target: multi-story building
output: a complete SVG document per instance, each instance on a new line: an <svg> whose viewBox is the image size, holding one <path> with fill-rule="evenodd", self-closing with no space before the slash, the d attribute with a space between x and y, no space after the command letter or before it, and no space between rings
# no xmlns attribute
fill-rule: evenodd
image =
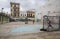
<svg viewBox="0 0 60 39"><path fill-rule="evenodd" d="M27 11L27 18L33 20L35 20L35 11Z"/></svg>
<svg viewBox="0 0 60 39"><path fill-rule="evenodd" d="M11 16L17 18L19 17L20 11L20 4L19 3L11 2L10 1L11 9Z"/></svg>

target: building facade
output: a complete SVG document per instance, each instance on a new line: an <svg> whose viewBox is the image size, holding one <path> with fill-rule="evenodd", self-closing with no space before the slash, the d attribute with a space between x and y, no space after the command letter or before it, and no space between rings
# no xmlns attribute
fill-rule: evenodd
<svg viewBox="0 0 60 39"><path fill-rule="evenodd" d="M20 17L21 19L25 19L27 16L27 12L25 11L20 11Z"/></svg>
<svg viewBox="0 0 60 39"><path fill-rule="evenodd" d="M19 17L20 11L20 5L21 4L17 3L10 2L11 10L11 16L17 18Z"/></svg>
<svg viewBox="0 0 60 39"><path fill-rule="evenodd" d="M35 20L35 11L27 11L27 18L33 20Z"/></svg>

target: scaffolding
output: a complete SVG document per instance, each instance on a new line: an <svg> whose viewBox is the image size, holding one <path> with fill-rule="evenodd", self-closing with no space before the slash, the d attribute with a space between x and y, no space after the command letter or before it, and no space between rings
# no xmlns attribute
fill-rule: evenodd
<svg viewBox="0 0 60 39"><path fill-rule="evenodd" d="M60 16L43 16L43 29L49 30L56 30L60 30ZM48 18L51 22L51 26L52 24L53 29L51 27L48 29Z"/></svg>

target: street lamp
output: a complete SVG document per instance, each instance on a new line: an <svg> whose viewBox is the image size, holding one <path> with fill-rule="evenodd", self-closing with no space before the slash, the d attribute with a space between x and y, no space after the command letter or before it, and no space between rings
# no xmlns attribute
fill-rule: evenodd
<svg viewBox="0 0 60 39"><path fill-rule="evenodd" d="M3 9L5 8L2 8L1 11L3 14Z"/></svg>
<svg viewBox="0 0 60 39"><path fill-rule="evenodd" d="M1 20L2 18L2 24L3 22L3 14L2 15ZM2 14L3 12L3 9L5 8L2 8L1 11Z"/></svg>

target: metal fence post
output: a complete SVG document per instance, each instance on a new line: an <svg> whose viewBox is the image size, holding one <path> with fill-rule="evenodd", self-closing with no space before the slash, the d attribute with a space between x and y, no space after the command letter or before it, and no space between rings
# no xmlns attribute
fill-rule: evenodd
<svg viewBox="0 0 60 39"><path fill-rule="evenodd" d="M1 20L2 22L1 23L3 24L3 16L1 16Z"/></svg>
<svg viewBox="0 0 60 39"><path fill-rule="evenodd" d="M44 28L44 16L43 18L43 30Z"/></svg>

